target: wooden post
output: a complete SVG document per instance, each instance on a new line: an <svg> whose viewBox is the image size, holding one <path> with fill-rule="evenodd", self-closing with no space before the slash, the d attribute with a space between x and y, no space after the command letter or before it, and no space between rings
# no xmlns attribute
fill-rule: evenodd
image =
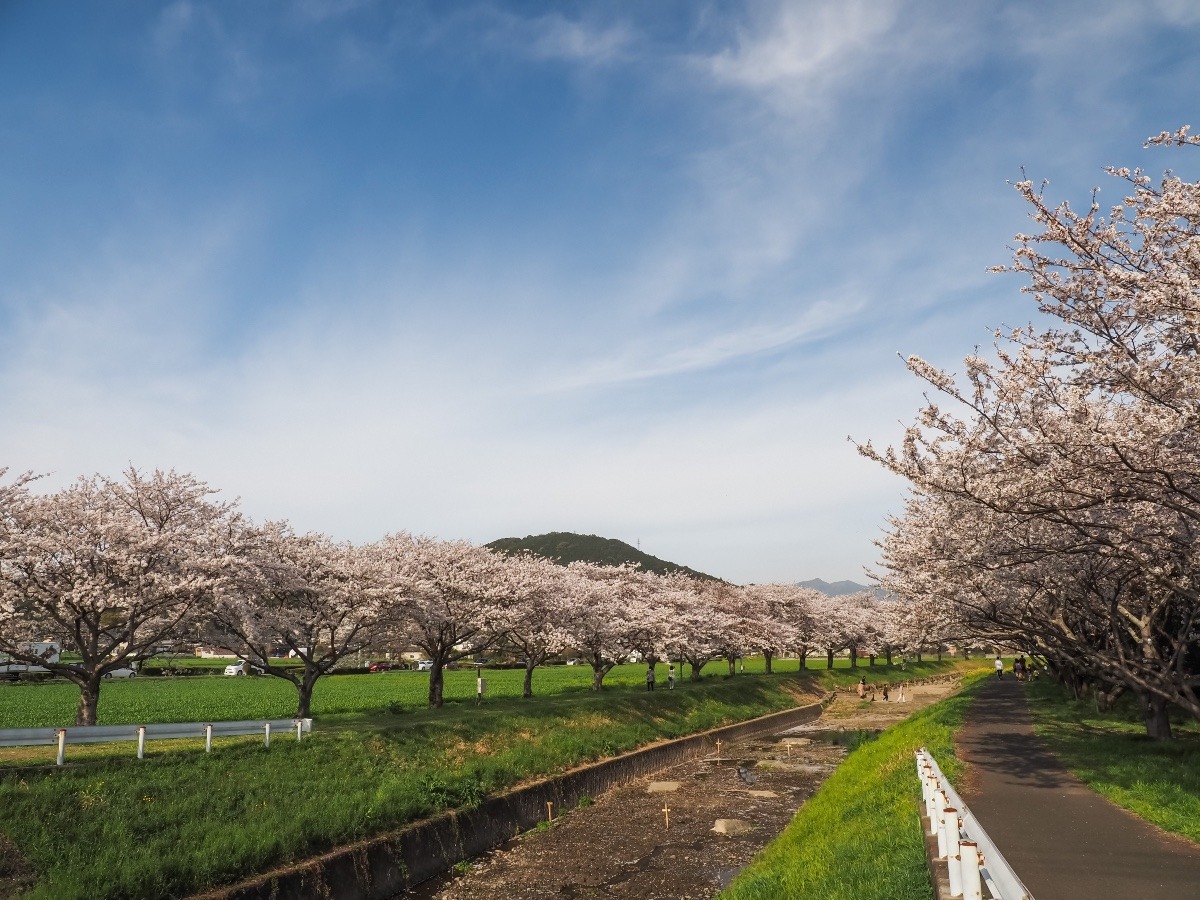
<svg viewBox="0 0 1200 900"><path fill-rule="evenodd" d="M548 800L546 804L547 808L547 820L551 822L554 820L553 813L553 802Z"/></svg>
<svg viewBox="0 0 1200 900"><path fill-rule="evenodd" d="M665 826L665 830L669 830L669 808L664 804L662 811L664 814Z"/></svg>

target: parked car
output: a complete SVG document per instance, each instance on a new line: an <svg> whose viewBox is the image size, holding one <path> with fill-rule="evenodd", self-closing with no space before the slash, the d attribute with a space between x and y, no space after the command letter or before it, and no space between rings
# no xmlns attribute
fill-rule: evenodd
<svg viewBox="0 0 1200 900"><path fill-rule="evenodd" d="M224 669L224 676L240 676L252 674L258 675L263 673L263 668L259 665L248 662L240 659L237 663L228 665Z"/></svg>
<svg viewBox="0 0 1200 900"><path fill-rule="evenodd" d="M583 660L576 658L570 658L572 659L567 659L565 664L569 666L581 665L583 662Z"/></svg>
<svg viewBox="0 0 1200 900"><path fill-rule="evenodd" d="M120 668L109 671L103 675L103 679L126 678L131 678L137 675L136 669L132 666L125 666Z"/></svg>
<svg viewBox="0 0 1200 900"><path fill-rule="evenodd" d="M369 663L368 670L373 673L378 672L385 672L392 671L395 667L392 663L383 661Z"/></svg>
<svg viewBox="0 0 1200 900"><path fill-rule="evenodd" d="M416 665L416 669L419 671L430 671L433 667L433 660L419 660Z"/></svg>

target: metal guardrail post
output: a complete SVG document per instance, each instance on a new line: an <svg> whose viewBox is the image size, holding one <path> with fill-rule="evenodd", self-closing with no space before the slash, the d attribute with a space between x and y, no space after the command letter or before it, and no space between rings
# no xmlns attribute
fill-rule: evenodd
<svg viewBox="0 0 1200 900"><path fill-rule="evenodd" d="M979 864L978 845L970 841L962 841L960 847L960 868L964 900L982 900L982 888Z"/></svg>
<svg viewBox="0 0 1200 900"><path fill-rule="evenodd" d="M211 723L205 725L205 753L211 753L212 745L213 727Z"/></svg>
<svg viewBox="0 0 1200 900"><path fill-rule="evenodd" d="M144 758L145 743L146 735L146 728L144 725L138 727L137 736L137 758L140 760Z"/></svg>
<svg viewBox="0 0 1200 900"><path fill-rule="evenodd" d="M270 745L271 727L270 723L266 722L264 725L264 746L269 749Z"/></svg>
<svg viewBox="0 0 1200 900"><path fill-rule="evenodd" d="M63 766L65 761L66 729L58 729L57 734L57 766Z"/></svg>
<svg viewBox="0 0 1200 900"><path fill-rule="evenodd" d="M297 742L300 742L302 737L303 721L298 719L295 724L296 734L296 738Z"/></svg>
<svg viewBox="0 0 1200 900"><path fill-rule="evenodd" d="M957 810L951 807L944 810L947 820L947 853L950 897L959 897L963 895L960 859L960 822Z"/></svg>

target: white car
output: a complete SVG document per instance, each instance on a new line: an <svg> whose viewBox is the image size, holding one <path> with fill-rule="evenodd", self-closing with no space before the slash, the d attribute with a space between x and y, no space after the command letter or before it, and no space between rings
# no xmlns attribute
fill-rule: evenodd
<svg viewBox="0 0 1200 900"><path fill-rule="evenodd" d="M238 663L227 665L224 669L224 676L243 676L248 674L249 666L245 661L239 661Z"/></svg>
<svg viewBox="0 0 1200 900"><path fill-rule="evenodd" d="M136 669L131 666L125 666L120 668L109 671L103 675L103 679L126 678L131 678L136 676Z"/></svg>
<svg viewBox="0 0 1200 900"><path fill-rule="evenodd" d="M430 671L433 667L433 660L420 660L417 664L417 671Z"/></svg>

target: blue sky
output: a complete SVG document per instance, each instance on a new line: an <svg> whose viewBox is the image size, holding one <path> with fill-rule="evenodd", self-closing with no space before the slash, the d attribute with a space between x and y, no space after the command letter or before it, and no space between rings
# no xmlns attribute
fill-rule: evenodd
<svg viewBox="0 0 1200 900"><path fill-rule="evenodd" d="M1141 146L1147 136L1199 120L1200 6L1192 2L858 2L394 3L341 0L248 3L16 2L0 3L0 466L51 473L47 485L134 466L188 469L241 501L247 513L362 541L399 529L478 541L561 529L598 533L735 581L862 578L888 511L898 511L905 486L857 456L846 436L887 444L915 414L922 393L895 355L916 353L952 368L997 325L1027 322L1032 312L1012 277L986 274L1028 220L1008 180L1049 178L1049 195L1082 205L1095 185L1116 202L1106 163L1195 173L1195 157Z"/></svg>

